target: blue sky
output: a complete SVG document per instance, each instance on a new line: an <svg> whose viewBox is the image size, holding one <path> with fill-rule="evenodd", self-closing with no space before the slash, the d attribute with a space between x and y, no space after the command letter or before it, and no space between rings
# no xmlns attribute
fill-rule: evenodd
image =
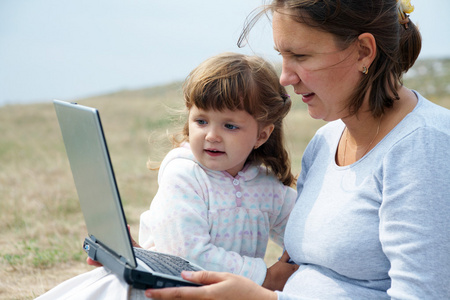
<svg viewBox="0 0 450 300"><path fill-rule="evenodd" d="M68 100L125 89L141 88L184 79L191 69L208 57L224 51L259 54L273 61L280 61L273 48L270 23L266 21L260 22L250 37L251 48L238 49L236 43L246 17L253 9L262 4L264 0L176 0L168 1L146 0L0 0L0 104L49 101L55 98ZM450 57L450 21L447 15L450 10L450 0L412 0L415 10L410 17L420 27L423 37L423 49L420 58L439 57Z"/></svg>

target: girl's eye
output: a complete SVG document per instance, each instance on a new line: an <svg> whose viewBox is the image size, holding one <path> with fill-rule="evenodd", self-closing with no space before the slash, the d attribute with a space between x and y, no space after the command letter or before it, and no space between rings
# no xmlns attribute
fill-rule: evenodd
<svg viewBox="0 0 450 300"><path fill-rule="evenodd" d="M204 120L200 119L199 119L195 121L197 122L196 123L200 125L204 125L208 123Z"/></svg>
<svg viewBox="0 0 450 300"><path fill-rule="evenodd" d="M238 127L234 125L230 124L225 124L225 128L232 130L238 129Z"/></svg>

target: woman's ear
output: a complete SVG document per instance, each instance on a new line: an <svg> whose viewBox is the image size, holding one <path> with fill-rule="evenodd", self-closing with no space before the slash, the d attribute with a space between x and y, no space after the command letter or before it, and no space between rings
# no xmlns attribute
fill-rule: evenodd
<svg viewBox="0 0 450 300"><path fill-rule="evenodd" d="M361 68L369 68L376 56L377 50L376 45L376 41L373 35L369 33L364 33L360 35L359 35L358 39L359 45L358 52L359 50L359 61L361 64Z"/></svg>
<svg viewBox="0 0 450 300"><path fill-rule="evenodd" d="M260 130L258 138L255 144L254 149L256 149L266 142L269 138L274 129L274 124L271 124L266 126Z"/></svg>

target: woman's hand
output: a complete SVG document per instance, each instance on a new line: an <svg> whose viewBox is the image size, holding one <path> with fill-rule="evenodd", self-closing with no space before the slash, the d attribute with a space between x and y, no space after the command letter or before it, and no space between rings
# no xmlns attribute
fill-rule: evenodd
<svg viewBox="0 0 450 300"><path fill-rule="evenodd" d="M199 287L183 287L156 289L150 289L145 292L145 295L150 298L157 299L233 299L262 300L260 299L277 300L277 294L262 287L247 278L229 273L214 272L208 271L190 272L182 271L182 277L187 280L204 285Z"/></svg>
<svg viewBox="0 0 450 300"><path fill-rule="evenodd" d="M279 261L274 264L269 268L267 270L266 277L262 285L264 287L273 291L277 290L282 291L284 286L288 279L294 272L298 270L299 266L298 265L289 263L290 256L288 255L287 251L285 251Z"/></svg>
<svg viewBox="0 0 450 300"><path fill-rule="evenodd" d="M94 260L89 257L86 260L87 264L92 266L99 267L103 266L102 264L97 261Z"/></svg>
<svg viewBox="0 0 450 300"><path fill-rule="evenodd" d="M132 246L138 248L142 248L134 239L131 234L131 230L130 225L127 225L127 226L129 233L132 244Z"/></svg>

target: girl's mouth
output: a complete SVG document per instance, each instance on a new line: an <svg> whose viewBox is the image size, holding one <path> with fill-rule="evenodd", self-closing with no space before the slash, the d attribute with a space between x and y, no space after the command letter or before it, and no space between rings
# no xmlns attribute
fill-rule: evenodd
<svg viewBox="0 0 450 300"><path fill-rule="evenodd" d="M208 155L213 156L219 156L225 153L225 152L213 149L206 149L204 150Z"/></svg>

